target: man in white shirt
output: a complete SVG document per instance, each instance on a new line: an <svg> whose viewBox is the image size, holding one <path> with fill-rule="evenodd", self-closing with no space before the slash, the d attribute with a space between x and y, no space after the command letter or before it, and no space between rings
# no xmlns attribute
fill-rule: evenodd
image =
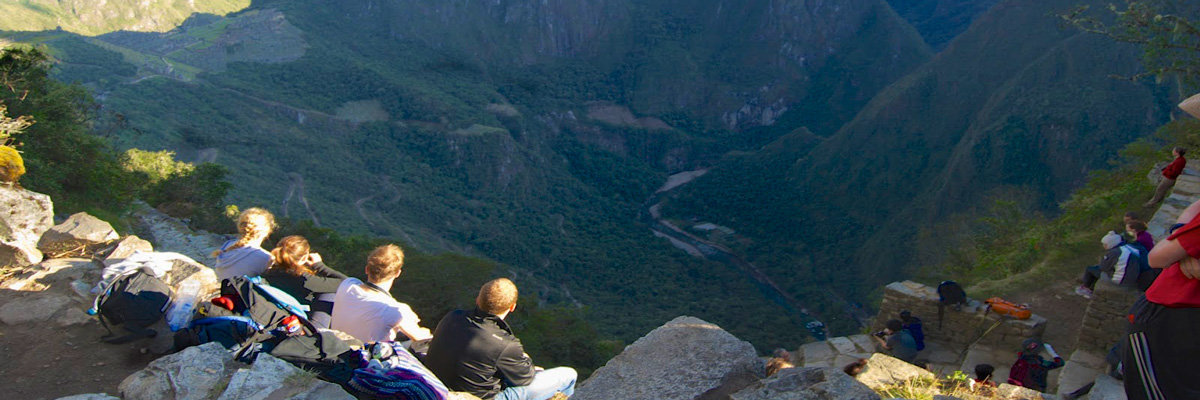
<svg viewBox="0 0 1200 400"><path fill-rule="evenodd" d="M330 327L349 334L365 343L383 341L404 340L423 341L432 337L429 330L419 325L419 318L408 305L395 300L389 292L394 280L401 274L404 255L400 248L392 243L374 249L369 256L365 268L367 283L351 277L343 281L335 295Z"/></svg>

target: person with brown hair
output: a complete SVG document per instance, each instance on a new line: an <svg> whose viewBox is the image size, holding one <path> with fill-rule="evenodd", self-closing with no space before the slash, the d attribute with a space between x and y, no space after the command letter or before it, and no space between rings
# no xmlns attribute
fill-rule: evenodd
<svg viewBox="0 0 1200 400"><path fill-rule="evenodd" d="M273 262L266 272L261 275L271 285L293 296L303 305L310 306L309 319L320 328L328 328L333 307L333 298L341 284L348 276L325 265L319 253L311 252L309 243L303 236L293 235L282 238L271 252Z"/></svg>
<svg viewBox="0 0 1200 400"><path fill-rule="evenodd" d="M568 397L573 394L577 373L570 367L561 367L544 370L535 366L504 319L516 308L518 292L514 283L504 277L487 282L482 286L476 299L475 311L456 310L446 315L438 324L423 362L449 389L467 392L484 400L494 399L509 400L546 400L560 393Z"/></svg>
<svg viewBox="0 0 1200 400"><path fill-rule="evenodd" d="M268 237L275 227L275 220L273 214L262 208L255 207L247 209L240 214L237 221L237 228L240 236L235 240L228 241L212 254L217 259L213 267L219 281L238 276L257 276L265 272L271 263L271 255L261 247L262 242Z"/></svg>
<svg viewBox="0 0 1200 400"><path fill-rule="evenodd" d="M1148 227L1145 223L1139 220L1135 220L1126 223L1126 232L1133 238L1135 242L1140 244L1148 251L1152 250L1155 244L1153 236L1147 231Z"/></svg>
<svg viewBox="0 0 1200 400"><path fill-rule="evenodd" d="M420 319L407 304L399 302L392 297L390 290L396 278L401 274L404 258L404 254L400 247L393 244L376 247L369 255L365 268L367 282L354 278L343 279L334 297L330 328L345 332L365 343L397 340L402 341L409 340L417 342L427 341L432 336L429 330L419 325Z"/></svg>

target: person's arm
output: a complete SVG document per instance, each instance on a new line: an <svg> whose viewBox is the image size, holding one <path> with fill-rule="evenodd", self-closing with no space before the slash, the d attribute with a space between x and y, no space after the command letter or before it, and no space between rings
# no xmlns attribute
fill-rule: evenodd
<svg viewBox="0 0 1200 400"><path fill-rule="evenodd" d="M1173 180L1178 178L1178 177L1182 172L1186 164L1186 160L1182 157L1178 157L1171 162L1168 166L1163 169L1162 174L1165 177Z"/></svg>
<svg viewBox="0 0 1200 400"><path fill-rule="evenodd" d="M513 386L527 386L532 383L536 374L536 369L533 364L531 359L523 350L523 346L518 342L508 342L497 361L497 371L507 383Z"/></svg>
<svg viewBox="0 0 1200 400"><path fill-rule="evenodd" d="M1196 216L1200 215L1200 201L1196 201L1187 207L1180 215L1175 222L1184 224L1188 223L1193 220Z"/></svg>
<svg viewBox="0 0 1200 400"><path fill-rule="evenodd" d="M400 316L393 327L395 331L402 333L410 339L416 341L426 340L432 338L432 334L429 329L419 326L419 318L407 305L401 304L404 309L398 310Z"/></svg>
<svg viewBox="0 0 1200 400"><path fill-rule="evenodd" d="M1122 253L1119 246L1108 250L1099 262L1100 271L1112 274L1115 272L1116 266L1120 259Z"/></svg>
<svg viewBox="0 0 1200 400"><path fill-rule="evenodd" d="M319 260L310 265L310 267L316 275L329 278L335 278L339 280L347 279L349 277L341 272L329 267L323 262Z"/></svg>

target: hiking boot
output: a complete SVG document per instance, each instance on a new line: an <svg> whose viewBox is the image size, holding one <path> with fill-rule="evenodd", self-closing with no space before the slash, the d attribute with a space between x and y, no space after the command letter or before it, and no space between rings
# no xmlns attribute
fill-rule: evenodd
<svg viewBox="0 0 1200 400"><path fill-rule="evenodd" d="M1075 294L1079 295L1087 299L1093 299L1093 291L1084 286L1080 286L1075 289Z"/></svg>

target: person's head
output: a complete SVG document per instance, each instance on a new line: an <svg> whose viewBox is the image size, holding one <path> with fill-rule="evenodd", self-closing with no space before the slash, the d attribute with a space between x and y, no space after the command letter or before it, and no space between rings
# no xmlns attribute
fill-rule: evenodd
<svg viewBox="0 0 1200 400"><path fill-rule="evenodd" d="M480 311L497 316L504 315L514 310L517 302L518 294L517 288L513 282L506 278L499 278L488 282L482 286L476 299L476 304Z"/></svg>
<svg viewBox="0 0 1200 400"><path fill-rule="evenodd" d="M976 364L975 369L976 380L981 381L986 381L992 379L992 376L995 370L994 366L985 363L983 364Z"/></svg>
<svg viewBox="0 0 1200 400"><path fill-rule="evenodd" d="M1175 157L1183 157L1186 153L1187 152L1186 148L1182 147L1174 147L1172 151L1172 152Z"/></svg>
<svg viewBox="0 0 1200 400"><path fill-rule="evenodd" d="M1138 215L1134 212L1131 211L1124 214L1123 221L1123 222L1127 224L1133 221L1139 221L1140 219Z"/></svg>
<svg viewBox="0 0 1200 400"><path fill-rule="evenodd" d="M852 377L854 377L861 373L867 366L867 359L859 359L843 367L843 371Z"/></svg>
<svg viewBox="0 0 1200 400"><path fill-rule="evenodd" d="M366 265L365 270L368 280L373 283L377 283L400 276L404 259L404 254L399 246L392 244L388 244L377 247L369 254Z"/></svg>
<svg viewBox="0 0 1200 400"><path fill-rule="evenodd" d="M766 365L766 376L769 377L774 375L780 371L784 369L796 367L788 359L779 357L774 357L769 359Z"/></svg>
<svg viewBox="0 0 1200 400"><path fill-rule="evenodd" d="M1028 355L1036 355L1041 352L1042 346L1042 341L1036 338L1031 338L1023 341L1022 346L1022 352Z"/></svg>
<svg viewBox="0 0 1200 400"><path fill-rule="evenodd" d="M1110 231L1101 239L1101 243L1104 249L1111 249L1118 246L1122 244L1122 239L1120 235L1119 235L1114 232Z"/></svg>
<svg viewBox="0 0 1200 400"><path fill-rule="evenodd" d="M291 235L281 239L271 251L273 262L270 268L274 270L279 270L289 274L298 276L312 273L311 269L306 265L310 251L310 247L308 242L304 237L297 235Z"/></svg>
<svg viewBox="0 0 1200 400"><path fill-rule="evenodd" d="M913 318L910 310L902 310L899 314L900 319L903 323L907 323L911 321L912 321Z"/></svg>
<svg viewBox="0 0 1200 400"><path fill-rule="evenodd" d="M888 331L888 334L893 334L898 332L903 329L903 323L899 320L893 319L887 321L885 326Z"/></svg>
<svg viewBox="0 0 1200 400"><path fill-rule="evenodd" d="M1126 224L1126 230L1135 235L1142 232L1147 230L1147 225L1140 221L1133 221Z"/></svg>
<svg viewBox="0 0 1200 400"><path fill-rule="evenodd" d="M239 237L237 241L223 250L218 250L213 253L213 256L218 256L223 252L243 247L253 242L260 242L269 236L275 226L275 220L273 214L263 208L253 207L240 212L237 221L237 228L239 233Z"/></svg>

